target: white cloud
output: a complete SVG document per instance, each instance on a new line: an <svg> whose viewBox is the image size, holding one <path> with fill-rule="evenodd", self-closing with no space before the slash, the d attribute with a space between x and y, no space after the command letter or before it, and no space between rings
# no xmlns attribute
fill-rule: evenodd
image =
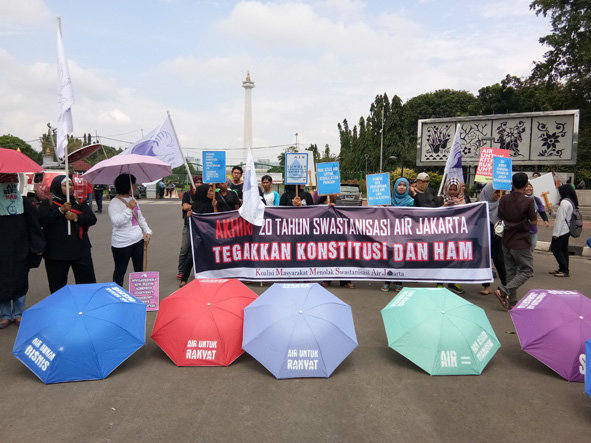
<svg viewBox="0 0 591 443"><path fill-rule="evenodd" d="M51 14L49 10L46 6L44 0L2 0L0 3L0 35L4 35L20 33L44 22L51 18Z"/></svg>

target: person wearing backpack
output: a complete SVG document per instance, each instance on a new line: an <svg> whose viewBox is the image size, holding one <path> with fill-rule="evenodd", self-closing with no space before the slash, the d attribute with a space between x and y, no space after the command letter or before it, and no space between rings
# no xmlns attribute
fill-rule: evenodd
<svg viewBox="0 0 591 443"><path fill-rule="evenodd" d="M558 187L558 191L561 198L555 221L550 249L557 261L558 265L558 269L549 273L557 277L569 277L569 257L568 246L569 238L573 233L578 236L581 232L576 232L577 228L576 215L577 213L580 221L580 213L578 210L578 199L575 190L569 185L562 185Z"/></svg>

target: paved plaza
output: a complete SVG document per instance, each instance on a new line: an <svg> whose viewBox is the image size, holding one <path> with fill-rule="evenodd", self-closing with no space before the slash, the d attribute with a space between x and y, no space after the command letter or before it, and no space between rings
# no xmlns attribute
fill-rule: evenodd
<svg viewBox="0 0 591 443"><path fill-rule="evenodd" d="M328 290L352 306L359 346L328 379L299 379L277 380L253 358L245 354L228 367L176 367L149 337L156 317L156 312L147 313L146 344L104 380L45 385L10 353L18 330L14 324L0 333L0 442L102 442L217 441L282 442L348 441L549 442L585 441L591 429L591 398L585 394L583 383L569 383L520 349L509 314L502 310L494 295L479 295L480 285L467 285L465 298L485 310L502 346L480 376L430 376L388 347L380 311L397 293L381 293L379 282L356 282L357 289L345 289L333 284ZM180 202L172 200L140 200L140 206L154 234L149 251L149 271L160 271L160 299L179 289L176 273L182 225ZM549 252L535 252L534 257L535 274L519 292L520 298L531 288L575 289L591 297L591 259L571 255L571 278L558 279L547 273L557 267L554 258ZM111 224L105 207L96 226L90 229L96 275L99 282L112 281L113 262L110 247ZM43 266L31 272L27 307L48 296L47 277ZM252 283L249 288L260 294L267 288ZM549 228L541 228L540 241L547 237ZM591 236L591 229L586 225L583 237Z"/></svg>

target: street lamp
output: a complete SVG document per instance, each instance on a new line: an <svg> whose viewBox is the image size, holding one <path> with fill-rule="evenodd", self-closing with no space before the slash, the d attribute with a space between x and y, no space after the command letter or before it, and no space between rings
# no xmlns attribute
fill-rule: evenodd
<svg viewBox="0 0 591 443"><path fill-rule="evenodd" d="M403 177L404 168L403 163L403 158L401 158L401 172L400 176ZM398 160L398 157L396 156L391 156L388 158L395 161Z"/></svg>

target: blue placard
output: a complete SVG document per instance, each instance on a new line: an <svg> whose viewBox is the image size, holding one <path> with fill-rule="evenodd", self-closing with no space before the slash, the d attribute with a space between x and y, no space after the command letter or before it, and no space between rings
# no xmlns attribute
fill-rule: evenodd
<svg viewBox="0 0 591 443"><path fill-rule="evenodd" d="M512 158L496 157L496 155L493 159L493 188L496 190L506 190L510 191L512 188Z"/></svg>
<svg viewBox="0 0 591 443"><path fill-rule="evenodd" d="M296 185L308 183L308 155L305 153L285 153L285 184L292 184Z"/></svg>
<svg viewBox="0 0 591 443"><path fill-rule="evenodd" d="M220 183L226 181L226 155L225 151L203 151L202 155L203 175L203 183Z"/></svg>
<svg viewBox="0 0 591 443"><path fill-rule="evenodd" d="M326 163L317 163L317 175L318 181L317 185L318 195L340 194L340 177L339 162L328 162Z"/></svg>
<svg viewBox="0 0 591 443"><path fill-rule="evenodd" d="M368 202L368 206L381 205L391 205L390 177L389 173L381 173L379 174L371 174L366 176L367 190Z"/></svg>

